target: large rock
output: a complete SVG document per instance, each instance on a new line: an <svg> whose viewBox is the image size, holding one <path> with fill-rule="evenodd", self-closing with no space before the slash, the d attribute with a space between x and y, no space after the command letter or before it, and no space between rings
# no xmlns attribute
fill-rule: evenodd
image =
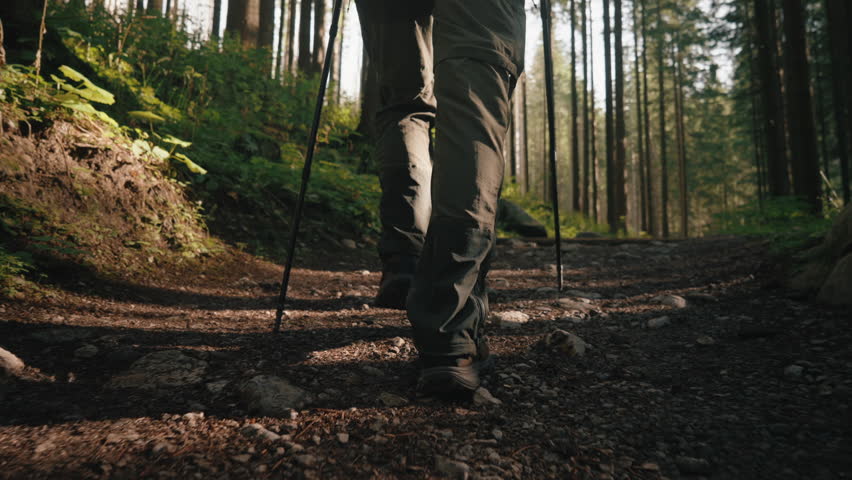
<svg viewBox="0 0 852 480"><path fill-rule="evenodd" d="M852 261L849 257L852 253L852 205L848 205L835 220L832 227L820 245L806 252L803 256L807 263L790 281L790 286L795 290L808 293L817 292L819 302L837 305L852 305Z"/></svg>
<svg viewBox="0 0 852 480"><path fill-rule="evenodd" d="M0 347L0 376L15 376L22 371L25 365L22 360L12 353Z"/></svg>
<svg viewBox="0 0 852 480"><path fill-rule="evenodd" d="M820 289L818 296L818 300L823 303L834 305L852 305L852 252L841 259L830 273Z"/></svg>
<svg viewBox="0 0 852 480"><path fill-rule="evenodd" d="M270 375L258 375L244 382L240 388L240 394L250 411L263 416L290 416L290 409L297 409L303 407L309 400L309 395L303 390L293 385L282 378Z"/></svg>
<svg viewBox="0 0 852 480"><path fill-rule="evenodd" d="M146 390L191 386L201 383L208 366L207 362L189 356L178 350L166 350L151 353L142 357L132 364L129 370L112 378L108 385L113 388L136 388Z"/></svg>

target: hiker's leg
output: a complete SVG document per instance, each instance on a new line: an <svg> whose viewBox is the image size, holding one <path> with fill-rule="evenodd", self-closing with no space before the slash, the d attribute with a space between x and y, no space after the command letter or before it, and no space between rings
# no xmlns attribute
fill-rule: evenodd
<svg viewBox="0 0 852 480"><path fill-rule="evenodd" d="M432 164L430 153L430 128L434 122L436 106L433 90L433 75L431 2L401 2L393 0L358 0L357 4L364 41L371 69L376 72L378 79L378 106L374 123L377 137L375 154L379 165L382 194L380 205L382 231L379 252L384 262L395 256L420 256L431 210L430 187Z"/></svg>
<svg viewBox="0 0 852 480"><path fill-rule="evenodd" d="M417 348L423 356L445 356L475 354L480 325L487 313L486 293L475 288L495 239L495 216L504 167L503 161L504 141L508 127L511 95L517 76L523 69L524 15L523 0L445 0L436 4L434 36L436 57L435 92L438 103L435 161L432 179L432 214L423 252L407 306Z"/></svg>

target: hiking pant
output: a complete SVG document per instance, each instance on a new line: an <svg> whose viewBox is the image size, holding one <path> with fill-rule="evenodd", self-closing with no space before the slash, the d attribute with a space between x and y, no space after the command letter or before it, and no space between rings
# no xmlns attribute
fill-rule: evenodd
<svg viewBox="0 0 852 480"><path fill-rule="evenodd" d="M503 153L510 115L510 97L523 67L525 17L524 0L357 0L357 5L370 67L376 71L379 88L379 104L375 120L377 138L376 153L383 192L380 207L383 233L379 248L383 261L395 255L411 255L420 257L412 288L407 299L408 318L413 327L413 338L421 355L460 355L477 353L475 343L488 310L482 277L486 260L495 240L495 219L504 169ZM435 126L435 144L432 150L430 127Z"/></svg>

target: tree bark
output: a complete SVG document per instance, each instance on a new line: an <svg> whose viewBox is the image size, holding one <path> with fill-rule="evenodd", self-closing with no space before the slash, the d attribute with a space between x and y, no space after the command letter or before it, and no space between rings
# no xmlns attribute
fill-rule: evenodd
<svg viewBox="0 0 852 480"><path fill-rule="evenodd" d="M299 40L298 41L299 46L298 55L298 70L302 72L310 72L312 65L311 40L312 31L311 28L312 0L300 0Z"/></svg>
<svg viewBox="0 0 852 480"><path fill-rule="evenodd" d="M663 238L669 238L668 207L668 176L667 153L666 115L665 94L665 56L664 51L665 45L662 12L662 0L657 0L657 27L658 43L657 47L658 59L658 87L660 143L661 183L661 229Z"/></svg>
<svg viewBox="0 0 852 480"><path fill-rule="evenodd" d="M285 67L288 72L293 73L295 64L295 51L296 29L296 21L298 0L289 0L289 11L286 54Z"/></svg>
<svg viewBox="0 0 852 480"><path fill-rule="evenodd" d="M257 48L267 49L271 52L273 48L275 32L275 0L259 0L259 26Z"/></svg>
<svg viewBox="0 0 852 480"><path fill-rule="evenodd" d="M581 196L582 212L584 216L588 218L590 214L589 189L590 159L590 148L589 141L590 137L589 104L588 91L589 87L588 82L588 61L587 22L587 0L581 0L581 23L583 78L583 108L582 112L583 122L583 144L582 159L583 171Z"/></svg>
<svg viewBox="0 0 852 480"><path fill-rule="evenodd" d="M285 44L284 46L286 31L286 23L287 19L286 16L287 11L286 0L281 0L280 7L280 13L278 33L278 41L276 51L274 55L274 74L276 78L280 79L283 73L283 67L285 59Z"/></svg>
<svg viewBox="0 0 852 480"><path fill-rule="evenodd" d="M614 190L613 194L615 210L613 217L616 221L615 230L610 226L611 231L626 230L627 202L625 180L626 158L626 132L624 104L624 78L622 32L622 0L615 0L614 22L615 26L615 137L615 153L613 179Z"/></svg>
<svg viewBox="0 0 852 480"><path fill-rule="evenodd" d="M162 15L163 11L163 0L148 0L147 13L153 15Z"/></svg>
<svg viewBox="0 0 852 480"><path fill-rule="evenodd" d="M522 170L523 174L522 191L524 194L528 193L530 188L529 179L529 153L528 130L528 108L527 85L527 75L523 74L521 78L521 88L522 120L523 124L522 133L522 147L523 157Z"/></svg>
<svg viewBox="0 0 852 480"><path fill-rule="evenodd" d="M590 104L591 108L590 115L590 166L591 170L590 175L591 190L590 199L590 209L593 220L597 223L600 217L598 210L598 187L599 183L598 179L597 156L597 133L595 99L594 58L594 42L591 38L593 21L592 2L589 2L589 33L590 37L589 48L590 76Z"/></svg>
<svg viewBox="0 0 852 480"><path fill-rule="evenodd" d="M211 38L219 39L221 30L222 21L221 17L222 9L222 0L213 0L213 12L212 29Z"/></svg>
<svg viewBox="0 0 852 480"><path fill-rule="evenodd" d="M761 83L761 87L767 143L766 147L770 196L781 196L789 194L788 163L786 151L786 137L781 98L781 92L776 59L774 9L770 9L767 0L754 0L754 13L756 24L758 43L758 67Z"/></svg>
<svg viewBox="0 0 852 480"><path fill-rule="evenodd" d="M686 163L686 143L683 83L681 55L679 44L679 36L676 36L673 45L673 63L675 66L675 81L676 87L674 92L675 98L678 156L678 180L680 219L680 231L683 238L688 238L688 225L689 207L687 186Z"/></svg>
<svg viewBox="0 0 852 480"><path fill-rule="evenodd" d="M644 134L645 154L646 158L645 165L647 213L648 231L652 236L656 235L655 204L653 184L653 178L651 166L651 155L650 114L650 106L648 90L648 83L647 34L646 11L645 0L640 0L641 4L642 28L642 44L643 100L644 126L645 124Z"/></svg>
<svg viewBox="0 0 852 480"><path fill-rule="evenodd" d="M617 220L615 204L614 168L613 145L613 107L611 45L611 41L609 6L609 0L603 0L604 28L605 93L605 149L607 213L606 217L610 232L614 234L617 230Z"/></svg>
<svg viewBox="0 0 852 480"><path fill-rule="evenodd" d="M260 20L260 0L232 0L229 4L226 31L231 34L239 38L242 47L248 49L258 47Z"/></svg>
<svg viewBox="0 0 852 480"><path fill-rule="evenodd" d="M345 31L346 10L344 8L341 12L340 24L338 34L338 43L334 52L334 65L335 72L334 79L336 87L335 92L336 96L335 101L335 105L340 105L342 101L342 80L343 50Z"/></svg>
<svg viewBox="0 0 852 480"><path fill-rule="evenodd" d="M325 0L313 0L314 4L314 25L313 44L311 69L312 73L320 73L325 58L326 12L326 5Z"/></svg>
<svg viewBox="0 0 852 480"><path fill-rule="evenodd" d="M639 180L639 193L640 231L647 231L648 227L647 198L647 191L645 169L646 159L643 132L643 109L641 91L642 86L640 74L639 48L638 15L638 2L634 0L633 5L633 16L632 29L634 44L634 78L636 97L636 143L638 152L639 162L638 174Z"/></svg>
<svg viewBox="0 0 852 480"><path fill-rule="evenodd" d="M576 68L576 19L575 0L570 0L570 17L571 41L570 50L571 100L571 210L575 212L580 212L580 186L579 182L580 176L579 132L578 123L578 102Z"/></svg>

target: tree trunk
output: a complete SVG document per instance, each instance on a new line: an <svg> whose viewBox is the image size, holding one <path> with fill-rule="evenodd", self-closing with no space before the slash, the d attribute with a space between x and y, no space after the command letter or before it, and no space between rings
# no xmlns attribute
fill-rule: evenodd
<svg viewBox="0 0 852 480"><path fill-rule="evenodd" d="M325 57L326 15L326 5L325 0L313 0L314 4L314 28L313 41L312 62L311 71L318 74L322 69Z"/></svg>
<svg viewBox="0 0 852 480"><path fill-rule="evenodd" d="M338 31L338 43L334 53L335 76L334 76L336 88L336 95L335 104L340 105L342 101L342 80L343 50L345 29L346 11L344 8L341 12L340 24Z"/></svg>
<svg viewBox="0 0 852 480"><path fill-rule="evenodd" d="M570 0L570 18L571 40L570 64L571 86L571 210L574 212L580 212L580 186L579 182L580 176L579 132L578 125L578 108L576 66L576 19L575 0Z"/></svg>
<svg viewBox="0 0 852 480"><path fill-rule="evenodd" d="M639 162L638 174L639 180L639 193L640 231L647 232L648 228L647 197L647 181L645 173L646 156L645 153L643 131L643 114L641 90L642 86L640 74L638 19L638 2L634 0L633 5L633 24L634 56L634 79L636 95L636 143L638 152Z"/></svg>
<svg viewBox="0 0 852 480"><path fill-rule="evenodd" d="M754 0L756 25L758 42L758 51L759 71L763 101L765 128L767 140L766 148L769 182L769 195L774 196L789 195L788 165L783 112L781 101L781 92L776 59L774 9L770 7L766 0Z"/></svg>
<svg viewBox="0 0 852 480"><path fill-rule="evenodd" d="M786 63L785 74L788 109L788 125L795 134L790 136L794 194L805 199L813 213L818 213L822 210L818 150L810 84L809 63L807 51L805 24L805 14L801 0L783 0Z"/></svg>
<svg viewBox="0 0 852 480"><path fill-rule="evenodd" d="M686 143L683 84L681 57L679 45L679 36L676 36L673 45L673 63L675 66L675 81L676 87L674 92L675 98L677 136L678 156L678 178L680 221L680 231L683 238L688 238L688 220L689 210L686 169Z"/></svg>
<svg viewBox="0 0 852 480"><path fill-rule="evenodd" d="M662 8L662 4L661 0L657 0L657 6L658 10L657 14L658 68L659 116L660 142L661 184L661 229L663 238L669 238L668 207L668 176L667 153L666 114L665 95L665 87L664 83L665 75L665 56L664 52L665 36L663 28Z"/></svg>
<svg viewBox="0 0 852 480"><path fill-rule="evenodd" d="M590 175L591 190L590 201L590 209L593 220L597 223L600 217L598 210L598 187L599 183L598 179L597 156L597 133L595 99L594 58L594 41L590 38L589 44L590 80L590 104L591 108L590 117L590 166L591 170ZM589 2L589 36L593 35L593 21L592 2Z"/></svg>
<svg viewBox="0 0 852 480"><path fill-rule="evenodd" d="M522 191L524 194L528 193L530 188L529 177L529 153L528 130L528 108L527 85L527 75L523 73L521 80L522 116L523 127L522 130L522 145L523 159L522 170L523 174Z"/></svg>
<svg viewBox="0 0 852 480"><path fill-rule="evenodd" d="M616 221L615 230L610 226L611 231L626 230L627 204L625 181L626 159L626 130L624 104L624 78L622 32L622 0L614 0L615 10L614 14L615 28L615 139L615 154L613 178L614 192L613 192L615 211L613 217Z"/></svg>
<svg viewBox="0 0 852 480"><path fill-rule="evenodd" d="M645 165L647 213L648 231L653 237L656 233L655 207L653 181L651 165L651 155L650 114L650 106L648 90L648 80L647 75L648 71L647 46L647 34L646 11L645 0L641 0L642 32L642 52L643 92L644 134L645 154L646 158Z"/></svg>
<svg viewBox="0 0 852 480"><path fill-rule="evenodd" d="M828 29L831 47L831 54L832 90L835 125L835 131L837 143L836 150L840 162L843 199L845 204L850 204L850 159L852 159L852 136L849 125L849 116L852 112L850 85L852 81L850 70L852 66L849 61L851 52L845 37L848 33L850 14L848 0L826 0L826 12L828 20Z"/></svg>
<svg viewBox="0 0 852 480"><path fill-rule="evenodd" d="M274 55L274 66L275 64L274 74L276 78L280 79L283 73L283 67L285 59L285 54L284 45L286 30L286 15L287 11L286 4L286 0L281 0L280 7L280 13L278 33L278 41L276 51Z"/></svg>
<svg viewBox="0 0 852 480"><path fill-rule="evenodd" d="M259 0L259 27L257 48L273 50L275 31L275 21L276 17L275 12L275 0Z"/></svg>
<svg viewBox="0 0 852 480"><path fill-rule="evenodd" d="M285 67L288 72L293 73L295 64L296 17L297 13L298 0L289 0L289 11L286 54Z"/></svg>
<svg viewBox="0 0 852 480"><path fill-rule="evenodd" d="M298 57L298 70L301 72L310 72L312 67L311 38L312 32L311 28L312 0L300 0L299 40L298 41L299 46Z"/></svg>
<svg viewBox="0 0 852 480"><path fill-rule="evenodd" d="M260 0L234 0L229 3L226 31L238 37L243 48L249 49L258 47L260 20Z"/></svg>
<svg viewBox="0 0 852 480"><path fill-rule="evenodd" d="M582 159L583 171L581 196L582 210L583 215L588 218L590 215L589 188L590 158L590 148L589 141L590 137L589 104L588 91L589 87L588 82L588 73L587 10L587 0L581 0L581 23L583 78L583 107L582 111L583 123L583 144Z"/></svg>
<svg viewBox="0 0 852 480"><path fill-rule="evenodd" d="M611 41L609 6L609 0L603 0L604 28L605 93L605 149L607 213L606 217L610 232L614 234L617 230L617 221L615 201L613 143L613 111L612 107L613 99L612 86Z"/></svg>
<svg viewBox="0 0 852 480"><path fill-rule="evenodd" d="M162 15L163 11L163 0L148 0L147 13L153 15Z"/></svg>
<svg viewBox="0 0 852 480"><path fill-rule="evenodd" d="M222 0L213 0L213 11L212 30L211 37L218 40L220 36L221 29L222 23L221 15L222 11Z"/></svg>

